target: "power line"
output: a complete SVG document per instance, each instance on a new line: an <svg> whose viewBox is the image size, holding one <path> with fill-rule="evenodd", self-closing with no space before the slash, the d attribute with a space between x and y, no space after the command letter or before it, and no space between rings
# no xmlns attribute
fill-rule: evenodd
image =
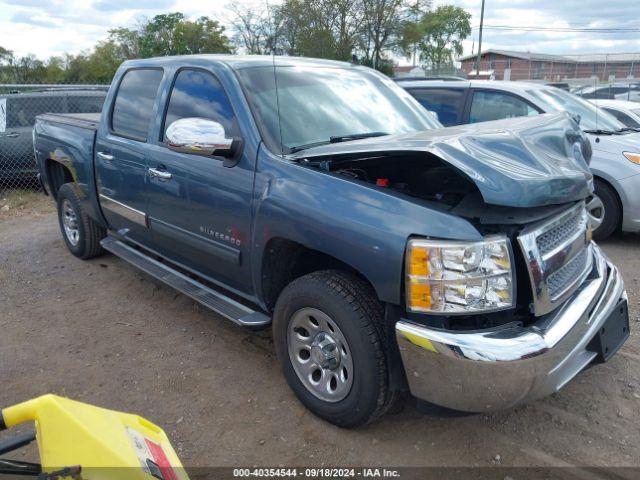
<svg viewBox="0 0 640 480"><path fill-rule="evenodd" d="M640 28L622 28L618 27L604 28L576 27L547 27L525 26L495 25L484 25L482 29L519 31L538 31L561 32L584 32L607 33L640 33ZM471 29L479 29L479 26L475 26Z"/></svg>

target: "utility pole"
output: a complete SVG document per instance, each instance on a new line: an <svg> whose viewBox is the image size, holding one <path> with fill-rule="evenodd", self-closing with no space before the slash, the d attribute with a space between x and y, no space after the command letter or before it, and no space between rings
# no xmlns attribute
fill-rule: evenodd
<svg viewBox="0 0 640 480"><path fill-rule="evenodd" d="M484 14L485 0L482 0L481 9L481 15L479 31L479 46L477 58L476 69L476 78L480 77L479 76L481 58L482 48L481 50L482 45L482 41L483 25Z"/></svg>

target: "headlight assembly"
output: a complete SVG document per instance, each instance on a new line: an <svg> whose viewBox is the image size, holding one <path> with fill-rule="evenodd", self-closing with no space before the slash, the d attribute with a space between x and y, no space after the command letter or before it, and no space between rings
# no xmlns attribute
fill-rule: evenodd
<svg viewBox="0 0 640 480"><path fill-rule="evenodd" d="M485 312L507 309L514 305L514 291L511 252L507 238L503 236L492 236L478 242L466 242L424 239L410 239L407 246L406 257L406 305L410 312L457 314Z"/></svg>

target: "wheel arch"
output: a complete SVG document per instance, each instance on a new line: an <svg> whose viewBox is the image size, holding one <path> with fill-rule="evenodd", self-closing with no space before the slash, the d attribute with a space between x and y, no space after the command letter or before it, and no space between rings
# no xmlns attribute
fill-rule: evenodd
<svg viewBox="0 0 640 480"><path fill-rule="evenodd" d="M298 242L282 237L272 237L265 245L262 256L259 288L262 300L268 311L272 311L280 294L285 287L296 279L314 271L323 270L338 270L353 274L365 281L371 288L374 293L379 297L373 282L357 268L334 256L316 249L310 248Z"/></svg>
<svg viewBox="0 0 640 480"><path fill-rule="evenodd" d="M74 182L74 177L72 171L68 166L61 162L50 158L47 158L44 163L46 175L47 175L48 185L49 190L53 198L57 200L57 195L60 188L63 184Z"/></svg>

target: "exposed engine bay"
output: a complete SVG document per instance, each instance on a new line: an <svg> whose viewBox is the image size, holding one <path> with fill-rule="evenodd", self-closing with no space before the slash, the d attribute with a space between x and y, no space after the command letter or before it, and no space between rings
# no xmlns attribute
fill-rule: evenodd
<svg viewBox="0 0 640 480"><path fill-rule="evenodd" d="M420 200L430 202L430 206L446 210L473 221L477 226L502 225L525 225L551 216L566 208L568 204L523 208L486 204L476 184L462 172L433 155L420 152L402 152L375 156L325 159L321 161L303 160L302 164L339 175L355 181L364 182L376 188L385 188Z"/></svg>
<svg viewBox="0 0 640 480"><path fill-rule="evenodd" d="M355 180L365 182L381 188L388 188L406 195L443 204L449 207L455 207L466 195L479 191L474 183L462 175L452 167L435 157L421 153L406 153L402 155L394 154L345 159L341 158L320 161L304 160L302 163Z"/></svg>

